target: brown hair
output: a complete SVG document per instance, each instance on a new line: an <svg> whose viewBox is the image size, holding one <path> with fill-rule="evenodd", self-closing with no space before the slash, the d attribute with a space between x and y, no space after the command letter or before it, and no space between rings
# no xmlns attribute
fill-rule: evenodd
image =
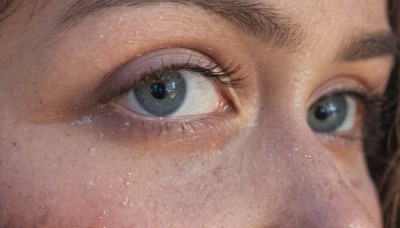
<svg viewBox="0 0 400 228"><path fill-rule="evenodd" d="M372 170L373 175L377 177L375 180L379 187L379 191L382 204L384 223L384 227L391 228L395 228L400 227L399 217L400 219L400 150L399 146L400 138L400 111L384 110L390 113L396 113L396 124L391 129L388 134L387 141L387 149L383 153L385 168L381 171ZM398 91L400 86L399 81L400 70L399 66L400 62L399 55L397 55L395 66L389 83L387 94L389 101L395 103L391 108L397 108L400 101ZM397 46L400 47L400 0L389 0L389 15L392 28L397 37Z"/></svg>

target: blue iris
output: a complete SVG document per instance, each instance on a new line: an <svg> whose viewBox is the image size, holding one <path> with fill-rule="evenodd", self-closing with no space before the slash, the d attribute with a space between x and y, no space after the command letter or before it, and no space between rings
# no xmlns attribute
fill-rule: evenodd
<svg viewBox="0 0 400 228"><path fill-rule="evenodd" d="M134 95L139 103L145 111L152 115L157 116L167 116L177 111L184 101L186 94L186 84L184 79L179 71L165 71L160 76L155 79L154 78L146 79L141 85L134 89Z"/></svg>
<svg viewBox="0 0 400 228"><path fill-rule="evenodd" d="M343 124L346 119L347 114L348 110L346 99L343 95L331 95L333 96L328 96L321 99L311 107L308 111L307 117L307 121L312 130L316 132L333 132L343 125Z"/></svg>

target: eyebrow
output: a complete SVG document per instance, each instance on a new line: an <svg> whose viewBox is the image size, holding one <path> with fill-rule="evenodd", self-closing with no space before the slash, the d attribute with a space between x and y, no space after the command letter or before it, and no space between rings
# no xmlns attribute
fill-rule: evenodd
<svg viewBox="0 0 400 228"><path fill-rule="evenodd" d="M0 23L6 19L14 13L22 2L22 1L16 4L15 0L0 0Z"/></svg>
<svg viewBox="0 0 400 228"><path fill-rule="evenodd" d="M391 31L379 31L374 33L359 35L354 37L348 41L344 43L343 47L336 58L341 61L354 61L374 58L388 56L396 57L399 53L396 40L397 40L395 34Z"/></svg>
<svg viewBox="0 0 400 228"><path fill-rule="evenodd" d="M288 50L293 52L297 50L303 41L303 31L301 27L293 22L291 18L280 15L275 8L266 4L248 0L87 0L85 1L77 0L65 9L60 21L61 24L70 24L73 26L85 17L99 11L107 8L127 6L137 7L159 3L173 3L193 7L199 7L209 12L211 12L229 21L247 33L257 38L263 42L274 46L280 48L284 47Z"/></svg>

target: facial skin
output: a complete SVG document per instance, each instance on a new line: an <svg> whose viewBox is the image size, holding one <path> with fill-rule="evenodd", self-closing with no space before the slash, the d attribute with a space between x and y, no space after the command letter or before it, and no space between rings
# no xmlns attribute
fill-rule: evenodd
<svg viewBox="0 0 400 228"><path fill-rule="evenodd" d="M341 56L346 45L357 38L372 34L390 32L385 2L376 0L332 1L305 0L293 1L259 1L289 19L301 41L296 45L277 46L244 29L228 18L195 5L165 2L132 6L123 5L96 11L60 25L60 20L71 0L47 1L23 1L14 13L0 24L0 186L0 227L285 227L381 227L381 215L375 187L370 179L360 138L367 109L358 98L350 97L357 105L353 127L337 134L312 131L307 121L307 114L313 104L326 95L343 91L365 91L373 96L384 93L393 58L387 54ZM210 101L212 112L170 117L149 117L130 111L120 99L112 99L99 105L107 90L100 86L107 77L115 89L131 77L139 78L142 65L136 63L147 59L144 65L154 69L162 56L172 55L188 58L199 55L221 65L241 66L230 78L242 78L239 86L226 87L211 79L212 85L205 89L206 93L216 92L218 99ZM133 72L124 76L109 75L132 61ZM166 51L154 57L146 57L160 50Z"/></svg>

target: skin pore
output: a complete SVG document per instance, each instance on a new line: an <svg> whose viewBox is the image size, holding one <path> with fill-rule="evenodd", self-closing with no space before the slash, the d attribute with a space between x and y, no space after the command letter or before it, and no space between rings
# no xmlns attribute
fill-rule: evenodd
<svg viewBox="0 0 400 228"><path fill-rule="evenodd" d="M0 225L7 227L35 226L44 227L381 227L382 220L375 187L370 179L363 148L364 127L374 109L366 97L378 97L384 93L393 62L394 45L385 2L376 0L334 1L303 0L297 1L222 1L90 1L76 5L70 0L46 1L16 1L20 5L15 12L0 23L0 179ZM194 93L186 104L191 115L184 111L161 117L152 116L126 98L131 90L141 85L140 80L149 80L155 75L150 72L176 71L183 69L187 73L187 91L200 91L198 96ZM342 95L351 107L348 121L333 131L315 130L307 118L314 104L333 94ZM188 84L195 76L197 83ZM207 100L205 94L215 94Z"/></svg>

